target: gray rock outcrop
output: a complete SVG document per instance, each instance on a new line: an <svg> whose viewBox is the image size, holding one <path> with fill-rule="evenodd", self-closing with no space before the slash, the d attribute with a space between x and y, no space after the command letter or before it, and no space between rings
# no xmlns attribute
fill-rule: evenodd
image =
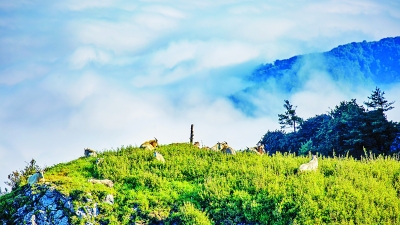
<svg viewBox="0 0 400 225"><path fill-rule="evenodd" d="M71 224L69 218L74 212L71 198L66 197L52 187L44 185L36 185L32 188L28 185L25 189L21 190L19 194L16 196L12 206L16 211L11 217L11 219L0 218L1 224L16 224L39 225L51 225L49 224L67 225Z"/></svg>
<svg viewBox="0 0 400 225"><path fill-rule="evenodd" d="M91 198L91 193L87 193L83 200L79 202L75 209L73 204L72 197L67 197L48 184L43 184L39 185L27 185L24 187L13 192L14 195L10 204L4 209L0 215L0 225L16 224L37 225L51 225L55 224L60 225L71 225L71 218L76 217L87 224L97 224L97 218L100 214L99 204L106 203L112 205L114 204L114 197L111 193L103 197L102 202L97 203Z"/></svg>

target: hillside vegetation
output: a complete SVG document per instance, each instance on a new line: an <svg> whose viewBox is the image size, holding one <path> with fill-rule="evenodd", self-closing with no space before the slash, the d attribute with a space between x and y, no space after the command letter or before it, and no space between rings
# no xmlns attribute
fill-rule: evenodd
<svg viewBox="0 0 400 225"><path fill-rule="evenodd" d="M208 150L202 150L188 144L172 144L161 146L157 149L166 159L165 163L155 160L152 151L130 146L102 152L96 157L105 159L97 165L95 157L82 157L73 161L56 165L47 169L45 173L46 182L54 186L65 195L73 197L75 208L88 203L85 199L91 199L98 204L100 215L94 218L79 219L75 214L70 220L76 224L83 224L89 221L96 224L131 224L135 221L139 224L222 224L400 224L400 163L395 157L363 157L360 161L350 157L336 158L328 158L320 157L318 171L298 173L298 166L310 160L310 156L296 156L290 153L258 156L250 153L239 153L234 156ZM10 203L18 190L0 197L0 218L7 218L15 209L9 208ZM115 183L113 188L87 182L89 178L110 179ZM112 205L101 201L108 194L114 195L115 201Z"/></svg>
<svg viewBox="0 0 400 225"><path fill-rule="evenodd" d="M289 59L277 60L273 63L269 63L259 66L254 72L250 78L260 81L273 77L278 78L286 75L290 75L292 79L298 79L298 76L301 72L302 67L306 62L311 63L311 67L316 70L321 70L326 71L331 74L333 79L345 78L354 79L358 77L371 79L377 84L381 84L389 82L400 82L400 37L389 37L378 41L368 42L354 42L339 46L327 52L295 56ZM307 62L311 59L313 62Z"/></svg>
<svg viewBox="0 0 400 225"><path fill-rule="evenodd" d="M378 41L368 42L354 42L336 47L329 51L320 53L314 53L294 56L288 59L276 60L272 63L268 63L260 65L248 76L246 82L253 84L233 94L229 98L236 108L239 109L247 115L254 116L258 116L257 111L253 108L260 108L260 104L258 99L253 97L261 95L259 93L273 93L272 96L282 96L282 94L294 94L304 89L309 84L307 83L313 76L320 77L327 77L333 82L338 82L341 84L351 84L350 88L361 84L381 86L390 85L400 82L400 37L388 37ZM262 104L268 104L267 100ZM262 96L269 97L265 94Z"/></svg>

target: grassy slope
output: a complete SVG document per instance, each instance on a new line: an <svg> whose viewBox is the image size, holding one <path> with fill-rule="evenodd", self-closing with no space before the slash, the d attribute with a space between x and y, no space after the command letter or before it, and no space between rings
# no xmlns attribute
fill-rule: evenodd
<svg viewBox="0 0 400 225"><path fill-rule="evenodd" d="M102 214L96 220L108 221L112 224L127 224L132 221L141 221L145 223L155 223L160 220L170 224L174 222L190 224L236 224L240 222L262 224L324 224L328 223L341 224L400 224L400 162L393 159L381 157L359 161L349 158L319 158L319 171L297 174L297 169L300 164L310 161L308 157L297 157L291 154L268 156L260 156L248 153L240 153L234 156L206 150L200 150L186 144L159 146L158 150L166 160L165 164L155 160L152 151L143 150L133 147L124 147L99 154L104 160L100 165L95 164L96 158L81 158L68 163L55 165L45 173L46 181L56 184L59 190L68 195L73 195L78 207L86 197L98 202ZM100 184L93 185L86 181L91 178L106 178L114 181L114 188L108 188ZM109 192L115 196L114 206L101 202ZM73 221L77 223L83 223L74 216Z"/></svg>

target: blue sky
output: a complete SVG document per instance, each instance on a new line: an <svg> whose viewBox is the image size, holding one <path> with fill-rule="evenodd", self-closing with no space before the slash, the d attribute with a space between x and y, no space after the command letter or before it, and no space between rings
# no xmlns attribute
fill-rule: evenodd
<svg viewBox="0 0 400 225"><path fill-rule="evenodd" d="M86 146L100 151L127 145L140 145L143 141L155 137L163 144L189 141L190 123L195 125L195 139L209 146L218 141L226 141L236 149L254 145L268 129L273 130L279 127L276 114L283 112L283 100L288 99L298 107L298 114L304 118L323 113L343 100L356 98L361 104L375 87L374 84L348 84L344 81L334 81L326 73L310 74L304 81L304 87L294 93L286 93L280 89L279 81L251 96L255 113L251 116L234 107L228 97L250 85L245 78L257 65L291 57L295 55L327 51L339 45L351 42L372 41L400 35L400 3L393 1L362 0L352 1L199 1L149 1L75 0L53 1L0 0L0 187L5 187L4 182L11 171L22 169L33 157L41 167L75 159L83 155L83 150ZM385 91L388 100L395 101L395 109L389 112L388 118L400 122L399 100L400 84L389 84L381 89Z"/></svg>

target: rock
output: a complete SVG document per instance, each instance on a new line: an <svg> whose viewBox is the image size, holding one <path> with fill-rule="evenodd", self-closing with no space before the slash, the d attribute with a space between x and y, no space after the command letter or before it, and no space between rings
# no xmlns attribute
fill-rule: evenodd
<svg viewBox="0 0 400 225"><path fill-rule="evenodd" d="M66 197L56 190L46 185L36 185L35 188L28 186L24 189L21 192L15 199L12 206L16 208L16 212L12 215L10 220L7 220L0 218L0 224L16 224L39 225L45 225L56 224L69 225L71 224L69 220L70 216L74 214L71 198Z"/></svg>
<svg viewBox="0 0 400 225"><path fill-rule="evenodd" d="M76 214L80 219L83 218L87 217L85 212L83 208L79 208L76 212Z"/></svg>
<svg viewBox="0 0 400 225"><path fill-rule="evenodd" d="M80 224L98 224L95 220L99 220L100 210L99 205L91 197L90 193L87 193L87 201L79 201L79 207L74 207L71 197L67 197L48 184L41 184L33 186L27 185L21 189L17 190L9 206L2 211L6 218L0 218L0 225L15 224L38 225L50 225L54 224L61 225L68 225L72 224L72 218L77 217L83 220ZM114 204L114 195L109 194L104 197L103 202L110 204ZM9 209L13 207L13 211Z"/></svg>
<svg viewBox="0 0 400 225"><path fill-rule="evenodd" d="M104 202L112 205L113 203L114 205L114 199L113 195L109 194L108 194L105 199Z"/></svg>
<svg viewBox="0 0 400 225"><path fill-rule="evenodd" d="M99 214L99 210L96 203L93 206L93 207L86 206L85 205L83 209L82 207L77 210L76 214L80 219L85 218L90 217L88 218L97 217Z"/></svg>

